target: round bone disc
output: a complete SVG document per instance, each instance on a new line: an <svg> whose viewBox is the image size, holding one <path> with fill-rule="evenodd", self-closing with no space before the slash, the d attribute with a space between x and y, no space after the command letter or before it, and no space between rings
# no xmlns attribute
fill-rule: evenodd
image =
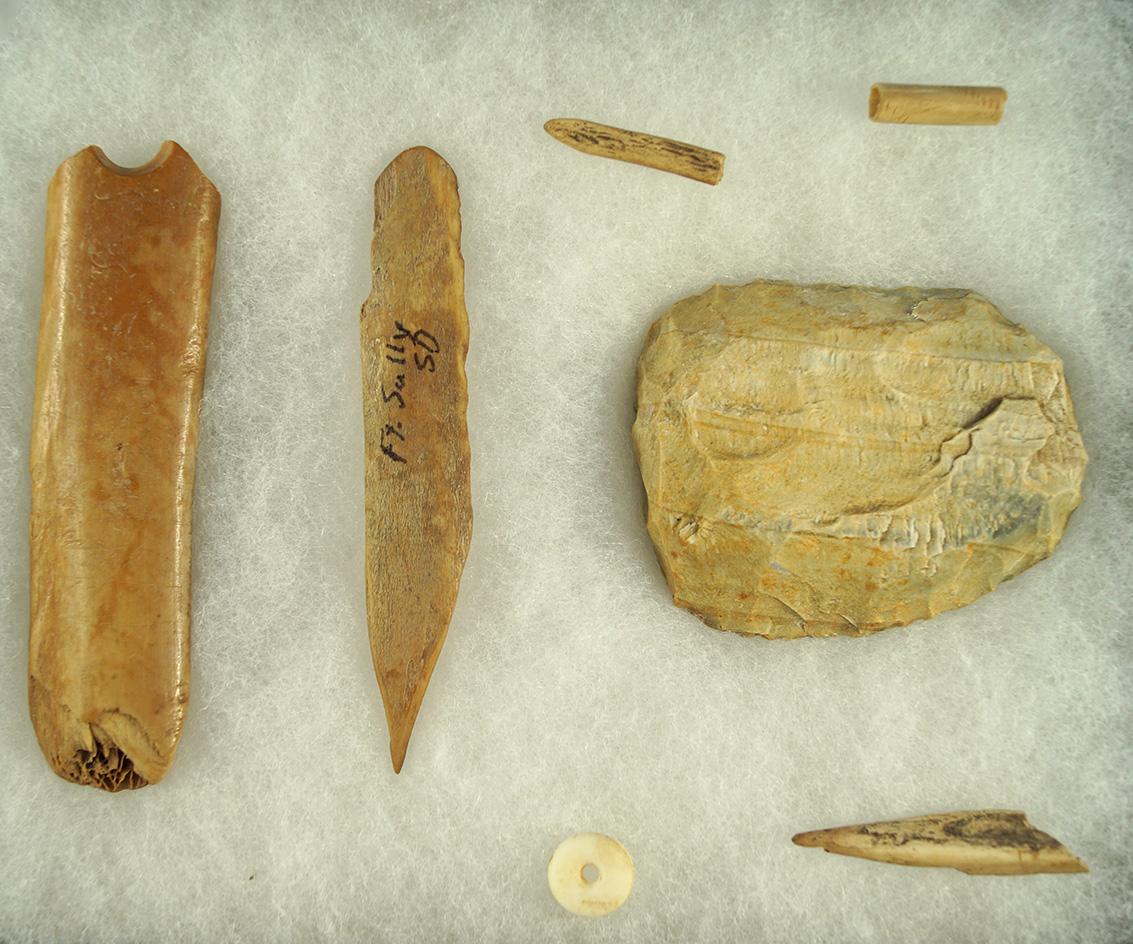
<svg viewBox="0 0 1133 944"><path fill-rule="evenodd" d="M578 833L563 841L554 852L548 866L548 882L552 893L560 905L573 913L586 916L602 916L617 910L628 899L634 880L634 864L628 852L618 841L606 835L594 833Z"/></svg>

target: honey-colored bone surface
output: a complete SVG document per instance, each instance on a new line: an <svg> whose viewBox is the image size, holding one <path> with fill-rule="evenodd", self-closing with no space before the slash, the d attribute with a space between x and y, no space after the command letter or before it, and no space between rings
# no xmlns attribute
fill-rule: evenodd
<svg viewBox="0 0 1133 944"><path fill-rule="evenodd" d="M870 120L881 123L932 125L996 125L1001 120L1007 99L1007 91L998 87L909 85L884 83L875 83L870 90L868 109Z"/></svg>
<svg viewBox="0 0 1133 944"><path fill-rule="evenodd" d="M470 456L466 419L468 394L464 366L468 345L468 318L463 296L464 266L460 250L461 221L456 177L449 165L431 149L419 146L397 155L374 184L375 220L371 255L373 287L361 311L363 410L365 442L365 555L367 616L372 656L386 712L393 769L400 771L419 709L448 630L471 537Z"/></svg>
<svg viewBox="0 0 1133 944"><path fill-rule="evenodd" d="M180 146L167 140L152 161L135 169L116 166L96 147L88 147L61 164L48 190L46 253L31 451L31 625L28 673L31 716L41 748L60 777L112 791L160 781L173 761L189 696L189 626L191 518L199 407L204 373L210 296L220 203L217 190Z"/></svg>

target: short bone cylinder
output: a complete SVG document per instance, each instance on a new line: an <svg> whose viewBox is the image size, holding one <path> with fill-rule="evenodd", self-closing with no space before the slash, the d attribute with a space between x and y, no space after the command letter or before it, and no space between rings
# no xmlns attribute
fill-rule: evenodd
<svg viewBox="0 0 1133 944"><path fill-rule="evenodd" d="M995 125L1001 120L1007 96L1005 89L996 87L909 85L877 83L871 87L869 102L869 116L874 122L891 123L947 125Z"/></svg>

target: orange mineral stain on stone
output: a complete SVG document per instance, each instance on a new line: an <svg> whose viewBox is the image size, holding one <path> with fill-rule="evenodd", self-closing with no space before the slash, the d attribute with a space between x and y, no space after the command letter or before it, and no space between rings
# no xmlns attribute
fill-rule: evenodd
<svg viewBox="0 0 1133 944"><path fill-rule="evenodd" d="M648 501L647 524L675 600L718 628L773 637L868 633L964 605L1052 553L1079 498L1086 457L1059 357L973 291L914 288L884 289L760 281L743 286L717 286L678 303L652 326L638 364L637 409L633 437ZM690 521L696 522L696 541L685 540ZM739 604L739 592L753 589L753 599Z"/></svg>

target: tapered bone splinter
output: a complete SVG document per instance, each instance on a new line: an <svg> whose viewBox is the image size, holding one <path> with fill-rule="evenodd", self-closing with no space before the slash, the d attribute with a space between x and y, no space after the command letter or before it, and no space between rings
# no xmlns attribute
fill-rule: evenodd
<svg viewBox="0 0 1133 944"><path fill-rule="evenodd" d="M971 875L1013 875L1043 873L1087 873L1087 866L1054 838L1034 828L1021 811L984 810L949 813L821 830L797 834L791 839L796 845L824 848L827 852L910 866L953 868Z"/></svg>
<svg viewBox="0 0 1133 944"><path fill-rule="evenodd" d="M724 155L698 146L650 134L631 131L574 118L560 118L545 122L544 129L555 139L583 153L636 164L689 178L712 185L719 183L723 175Z"/></svg>

